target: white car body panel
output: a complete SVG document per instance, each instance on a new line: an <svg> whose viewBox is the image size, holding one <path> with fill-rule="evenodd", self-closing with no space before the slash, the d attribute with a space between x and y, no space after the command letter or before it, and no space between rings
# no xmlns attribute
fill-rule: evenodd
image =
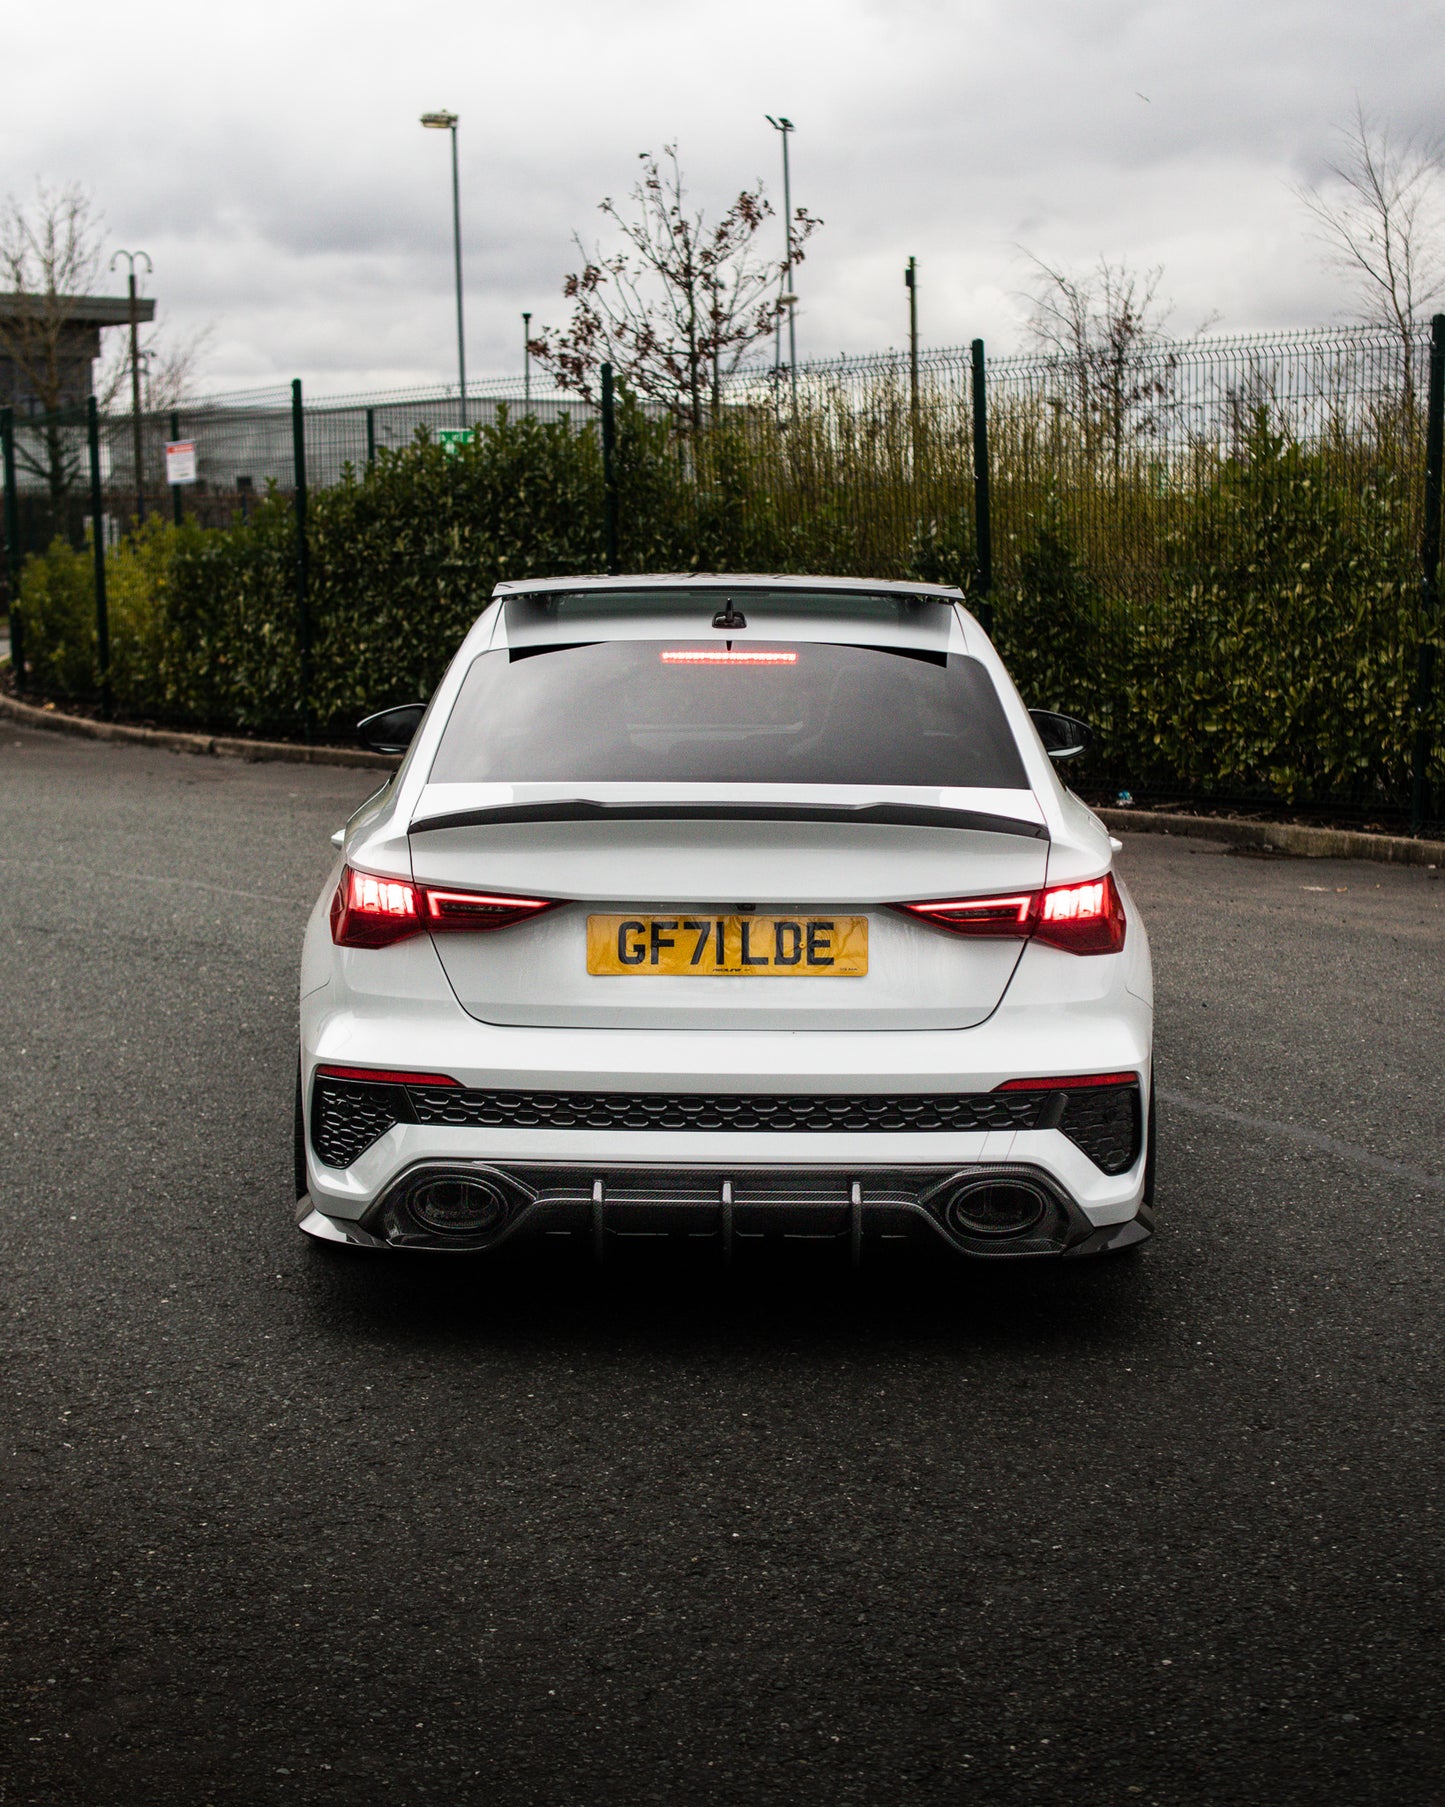
<svg viewBox="0 0 1445 1807"><path fill-rule="evenodd" d="M444 1074L476 1091L857 1095L984 1093L1010 1080L1061 1074L1134 1073L1146 1102L1151 1088L1152 984L1147 934L1123 885L1128 934L1120 954L1079 956L1032 941L964 940L887 907L918 898L999 894L1095 879L1112 871L1112 843L1096 816L1065 790L1000 659L955 592L922 586L763 578L727 583L937 596L948 647L979 661L991 677L1020 754L1029 789L648 783L437 784L428 780L443 731L472 660L507 641L504 608L486 609L440 683L398 773L348 822L342 852L308 924L301 966L301 1086L308 1114L318 1065ZM1051 1178L1093 1227L1131 1224L1145 1194L1144 1160L1109 1176L1058 1128L939 1133L594 1130L394 1124L343 1170L306 1153L306 1227L325 1237L362 1223L397 1177L422 1162L587 1162L612 1166L880 1170L907 1165L1028 1164ZM868 915L871 971L861 979L602 978L588 976L580 954L588 912L730 911L739 906ZM413 938L379 949L334 947L327 918L338 878L346 865L387 878L568 900L564 908L503 930ZM831 805L916 804L999 818L1020 830L745 820L491 823L415 830L415 824L471 812L559 801L623 804L642 796L653 802ZM597 638L659 637L656 619L607 616L605 590L694 586L710 598L725 580L586 580L601 592L594 625ZM780 611L757 636L880 643L879 630ZM497 596L583 587L573 579L499 586Z"/></svg>

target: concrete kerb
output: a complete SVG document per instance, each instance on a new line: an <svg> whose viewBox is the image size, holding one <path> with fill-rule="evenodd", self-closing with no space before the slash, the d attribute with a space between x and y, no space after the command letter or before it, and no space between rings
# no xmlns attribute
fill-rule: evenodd
<svg viewBox="0 0 1445 1807"><path fill-rule="evenodd" d="M1292 857L1357 859L1445 868L1445 842L1308 826L1103 807L1095 812L1112 832L1173 834L1216 841L1235 847L1268 850ZM389 770L399 765L399 758L358 749L213 736L103 722L37 707L0 694L0 717L24 726L114 742L147 745L182 753L256 761L272 761Z"/></svg>
<svg viewBox="0 0 1445 1807"><path fill-rule="evenodd" d="M1309 858L1359 859L1428 867L1445 867L1445 843L1399 836L1300 825L1144 811L1136 809L1101 808L1094 811L1112 832L1159 833L1213 840L1238 848L1270 851L1287 856Z"/></svg>
<svg viewBox="0 0 1445 1807"><path fill-rule="evenodd" d="M181 753L239 759L256 762L271 761L391 770L400 763L399 757L350 748L245 739L139 727L64 714L56 710L39 708L0 694L0 717L24 726L113 742L147 745Z"/></svg>

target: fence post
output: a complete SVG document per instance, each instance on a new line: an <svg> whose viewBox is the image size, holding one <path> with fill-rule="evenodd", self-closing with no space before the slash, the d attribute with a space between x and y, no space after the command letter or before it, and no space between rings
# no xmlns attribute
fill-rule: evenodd
<svg viewBox="0 0 1445 1807"><path fill-rule="evenodd" d="M176 528L183 524L183 506L182 485L172 483L171 488L173 503L173 518ZM170 439L177 442L180 438L180 423L178 411L172 411L170 417Z"/></svg>
<svg viewBox="0 0 1445 1807"><path fill-rule="evenodd" d="M616 428L613 371L610 361L601 364L601 407L604 487L604 518L606 566L609 575L618 574L618 518L615 461Z"/></svg>
<svg viewBox="0 0 1445 1807"><path fill-rule="evenodd" d="M366 460L368 471L374 466L376 454L375 421L375 411L373 407L367 407L365 411L366 453Z"/></svg>
<svg viewBox="0 0 1445 1807"><path fill-rule="evenodd" d="M14 411L7 407L0 414L0 456L3 460L4 525L12 668L17 690L23 693L25 686L24 644L19 592L22 565L14 436Z"/></svg>
<svg viewBox="0 0 1445 1807"><path fill-rule="evenodd" d="M1422 632L1415 698L1416 732L1413 752L1411 822L1412 834L1420 835L1426 819L1429 789L1427 782L1431 750L1430 722L1433 700L1436 652L1432 637L1440 626L1440 598L1438 580L1441 534L1442 443L1445 439L1445 313L1432 317L1427 418L1424 521L1421 552L1421 602Z"/></svg>
<svg viewBox="0 0 1445 1807"><path fill-rule="evenodd" d="M87 426L90 480L92 542L94 562L97 661L99 666L102 710L107 720L113 715L106 582L106 557L104 523L104 501L100 463L99 416L97 398L92 394L87 399Z"/></svg>
<svg viewBox="0 0 1445 1807"><path fill-rule="evenodd" d="M986 633L993 635L994 613L991 595L993 578L991 532L990 485L984 340L976 339L971 342L973 453L975 488L976 591L978 599L977 616Z"/></svg>
<svg viewBox="0 0 1445 1807"><path fill-rule="evenodd" d="M910 255L904 274L905 285L908 292L909 319L910 412L913 477L917 482L920 463L920 398L919 375L918 302L918 282L916 258Z"/></svg>
<svg viewBox="0 0 1445 1807"><path fill-rule="evenodd" d="M311 700L311 625L309 603L309 561L307 531L307 486L302 383L299 378L292 381L292 422L297 546L296 567L296 585L300 655L301 714L304 737L308 743L313 739Z"/></svg>

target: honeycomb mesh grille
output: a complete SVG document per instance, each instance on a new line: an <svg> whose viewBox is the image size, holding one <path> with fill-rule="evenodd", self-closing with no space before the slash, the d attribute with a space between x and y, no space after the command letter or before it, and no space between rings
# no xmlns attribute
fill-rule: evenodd
<svg viewBox="0 0 1445 1807"><path fill-rule="evenodd" d="M489 1091L414 1087L408 1089L417 1121L423 1124L507 1128L802 1133L924 1133L1022 1129L1036 1126L1045 1096L1023 1093L868 1095L752 1094L695 1094Z"/></svg>
<svg viewBox="0 0 1445 1807"><path fill-rule="evenodd" d="M311 1116L311 1141L316 1154L327 1165L340 1168L348 1167L398 1121L398 1105L405 1109L404 1089L394 1085L347 1082L321 1077L315 1083Z"/></svg>
<svg viewBox="0 0 1445 1807"><path fill-rule="evenodd" d="M1127 1170L1138 1157L1140 1126L1139 1092L1135 1085L1057 1091L944 1094L732 1094L512 1091L377 1084L318 1076L313 1095L311 1142L316 1155L330 1167L346 1168L398 1122L447 1127L555 1130L894 1134L984 1132L1059 1127L1101 1171L1113 1175Z"/></svg>
<svg viewBox="0 0 1445 1807"><path fill-rule="evenodd" d="M1080 1090L1069 1093L1060 1125L1064 1133L1106 1174L1114 1175L1126 1171L1137 1159L1139 1142L1139 1090L1134 1084Z"/></svg>

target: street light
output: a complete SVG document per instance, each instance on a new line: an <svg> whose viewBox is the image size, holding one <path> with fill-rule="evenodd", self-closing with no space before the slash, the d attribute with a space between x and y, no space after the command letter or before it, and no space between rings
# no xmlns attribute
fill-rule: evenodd
<svg viewBox="0 0 1445 1807"><path fill-rule="evenodd" d="M121 258L127 259L129 268L128 286L129 300L132 401L137 523L143 525L145 518L143 471L143 437L140 390L140 353L138 335L138 295L135 268L137 259L144 259L147 273L153 273L153 264L145 251L132 252L117 249L108 266L113 271Z"/></svg>
<svg viewBox="0 0 1445 1807"><path fill-rule="evenodd" d="M467 410L463 310L463 293L457 138L458 115L446 110L423 113L420 121L427 129L446 130L451 133L451 147L453 186L454 248L459 380L460 424L464 430L467 424Z"/></svg>
<svg viewBox="0 0 1445 1807"><path fill-rule="evenodd" d="M530 321L532 316L530 311L523 311L524 333L524 401L530 407L531 387L530 365L531 361L530 344Z"/></svg>
<svg viewBox="0 0 1445 1807"><path fill-rule="evenodd" d="M797 299L792 278L793 262L793 225L790 192L789 138L795 127L786 116L772 117L764 116L782 136L786 243L782 283L779 300L788 310L789 336L789 363L792 413L795 424L797 417L797 372L795 310Z"/></svg>

